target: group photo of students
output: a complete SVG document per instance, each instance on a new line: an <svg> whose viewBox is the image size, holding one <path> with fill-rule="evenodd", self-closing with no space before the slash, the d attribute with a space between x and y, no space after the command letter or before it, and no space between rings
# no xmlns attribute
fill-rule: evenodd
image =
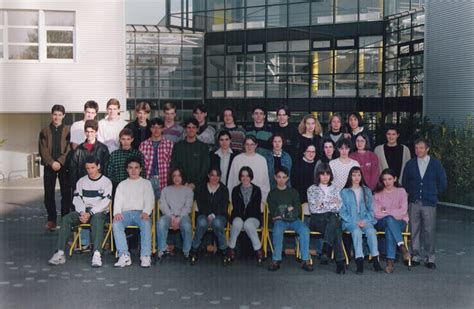
<svg viewBox="0 0 474 309"><path fill-rule="evenodd" d="M351 261L355 264L355 274L362 274L367 263L377 272L394 273L396 261L412 266L423 265L430 269L436 269L435 251L436 209L439 194L447 187L446 173L440 161L429 155L430 142L421 136L411 145L404 145L399 141L400 133L396 125L389 125L384 128L385 141L377 145L359 112L349 113L346 118L332 112L327 128L323 128L315 114L308 114L300 119L293 119L289 107L281 106L276 109L277 122L268 123L266 108L254 105L251 112L253 122L246 126L237 126L233 108L224 107L221 114L222 123L215 127L208 123L206 104L197 104L193 110L193 116L180 123L176 120L177 108L173 103L165 103L160 118L150 119L151 107L144 101L135 107L136 120L128 122L120 118L120 101L111 98L106 104L106 117L98 122L99 103L91 100L84 103L84 118L69 126L62 122L66 113L64 105L54 105L51 110L51 123L39 133L39 151L44 169L44 202L47 213L46 230L57 233L56 250L48 262L52 265L65 264L73 233L79 233L79 250L91 253L91 267L101 267L105 248L114 248L117 259L114 266L119 268L129 266L135 258L131 253L128 232L130 226L138 227L139 266L147 268L157 261L165 267L166 261L180 255L188 265L196 265L212 249L222 265L229 266L245 252L254 259L257 266L266 266L270 272L280 269L287 248L293 246L299 268L310 272L314 270L317 258L322 268L334 261L336 274L345 274ZM55 198L56 179L60 181L61 211L58 219ZM87 228L75 229L82 224L90 224Z"/></svg>

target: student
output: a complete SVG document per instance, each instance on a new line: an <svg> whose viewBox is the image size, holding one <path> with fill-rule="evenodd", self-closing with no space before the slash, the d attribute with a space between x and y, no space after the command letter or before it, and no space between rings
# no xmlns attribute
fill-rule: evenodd
<svg viewBox="0 0 474 309"><path fill-rule="evenodd" d="M242 230L245 231L250 240L257 259L257 265L261 266L263 261L264 255L257 230L261 225L263 221L261 209L262 192L259 187L252 183L254 176L252 169L247 166L243 166L239 171L239 177L240 183L233 188L231 198L232 196L232 211L230 217L231 226L229 242L228 243L228 255L232 262L235 258L235 249L238 237Z"/></svg>
<svg viewBox="0 0 474 309"><path fill-rule="evenodd" d="M142 167L140 158L129 158L126 163L128 173L129 177L118 185L115 195L114 202L114 209L113 230L115 241L119 256L118 261L113 265L116 267L124 267L132 264L126 238L125 231L126 227L130 225L137 225L140 230L140 253L141 267L148 268L151 264L151 214L153 210L155 202L153 190L150 182L140 176Z"/></svg>
<svg viewBox="0 0 474 309"><path fill-rule="evenodd" d="M298 192L300 196L302 203L307 203L307 190L314 182L316 160L315 162L316 153L316 149L313 144L308 145L301 158L295 162L293 166L293 170L291 174L291 181L292 185Z"/></svg>
<svg viewBox="0 0 474 309"><path fill-rule="evenodd" d="M84 105L84 113L83 120L77 121L72 124L70 131L70 137L71 147L74 151L79 145L85 141L86 137L84 133L84 127L85 121L90 120L94 120L99 110L99 106L98 103L92 100L88 100Z"/></svg>
<svg viewBox="0 0 474 309"><path fill-rule="evenodd" d="M106 173L113 184L114 192L117 187L119 183L128 178L127 170L125 165L128 159L132 157L141 159L141 164L143 167L143 156L141 152L133 148L132 147L134 139L132 130L128 128L123 128L119 135L119 139L121 147L117 150L113 151L109 158L108 168ZM145 173L142 169L141 177L145 177Z"/></svg>
<svg viewBox="0 0 474 309"><path fill-rule="evenodd" d="M341 200L339 190L332 184L333 176L330 166L326 163L322 163L317 168L315 175L315 183L307 189L308 200L308 204L311 215L310 229L322 233L324 241L323 247L320 258L321 264L327 264L330 253L330 248L333 247L336 263L336 273L341 274L345 274L344 257L342 243L342 224L338 214L341 207Z"/></svg>
<svg viewBox="0 0 474 309"><path fill-rule="evenodd" d="M106 106L107 112L107 117L99 121L99 129L97 133L97 139L102 143L106 145L110 153L119 148L120 147L119 140L119 133L128 123L124 120L120 119L120 102L116 99L113 98L108 101Z"/></svg>
<svg viewBox="0 0 474 309"><path fill-rule="evenodd" d="M297 145L298 143L298 155L301 156L306 149L308 145L314 145L319 152L321 143L321 139L322 129L319 121L315 118L313 114L309 114L304 116L299 125L298 128ZM320 156L318 154L317 158Z"/></svg>
<svg viewBox="0 0 474 309"><path fill-rule="evenodd" d="M148 119L151 110L150 105L146 102L139 102L135 107L136 116L136 120L127 124L126 127L132 130L133 134L133 139L132 148L138 150L141 143L142 142L150 137L151 133L150 128L150 122Z"/></svg>
<svg viewBox="0 0 474 309"><path fill-rule="evenodd" d="M368 186L371 190L374 190L377 184L378 178L380 173L379 169L379 165L378 158L373 152L369 150L369 140L366 134L359 133L355 139L355 143L356 151L353 152L348 156L352 159L357 161L360 165L363 174Z"/></svg>
<svg viewBox="0 0 474 309"><path fill-rule="evenodd" d="M195 106L193 110L193 116L199 123L197 139L210 147L208 148L210 149L214 146L215 142L215 128L208 124L206 120L207 114L207 107L202 103Z"/></svg>
<svg viewBox="0 0 474 309"><path fill-rule="evenodd" d="M321 153L320 158L316 163L316 168L319 164L324 163L329 163L331 160L336 159L340 156L339 155L335 142L331 139L326 138L322 140L322 155Z"/></svg>
<svg viewBox="0 0 474 309"><path fill-rule="evenodd" d="M337 144L337 148L340 155L337 159L334 159L329 162L329 164L332 170L334 178L333 184L341 190L346 183L348 178L349 172L351 168L360 166L358 162L354 160L349 157L350 147L351 144L349 139L342 139Z"/></svg>
<svg viewBox="0 0 474 309"><path fill-rule="evenodd" d="M196 226L190 254L192 266L197 261L202 239L210 227L217 238L217 244L218 250L221 254L225 265L230 261L226 254L227 248L227 241L225 235L225 229L227 222L227 215L229 200L229 192L226 186L220 181L221 173L219 167L211 167L208 174L208 182L199 186L196 190L195 195L198 211L197 210Z"/></svg>
<svg viewBox="0 0 474 309"><path fill-rule="evenodd" d="M357 267L356 274L363 274L364 255L362 248L362 236L364 233L367 238L367 242L373 262L372 263L375 271L382 271L378 258L379 253L376 232L373 225L377 222L374 218L372 195L371 191L366 185L360 167L356 166L350 169L346 184L340 193L342 201L342 206L339 213L343 223L342 228L350 233L352 237Z"/></svg>
<svg viewBox="0 0 474 309"><path fill-rule="evenodd" d="M288 106L284 105L277 108L277 118L278 122L272 126L274 135L277 134L281 135L283 139L283 150L290 155L293 160L297 158L298 154L297 149L298 136L298 132L295 126L291 123L289 123L289 118L291 117L291 113Z"/></svg>
<svg viewBox="0 0 474 309"><path fill-rule="evenodd" d="M415 151L416 157L408 161L405 167L403 177L403 185L408 194L408 209L411 226L411 243L412 265L416 266L420 264L422 257L421 246L425 251L424 263L426 267L430 269L436 269L435 258L435 241L436 219L436 206L438 202L438 196L446 189L447 183L446 173L440 161L429 156L430 143L424 138L420 138L415 141Z"/></svg>
<svg viewBox="0 0 474 309"><path fill-rule="evenodd" d="M243 128L239 127L235 124L234 117L234 113L233 109L229 107L224 107L222 114L223 123L223 127L216 131L217 142L220 131L228 131L231 136L231 144L230 146L232 150L237 152L241 152L245 149L243 145L246 134L245 130Z"/></svg>
<svg viewBox="0 0 474 309"><path fill-rule="evenodd" d="M105 174L108 168L109 154L107 147L96 139L98 127L98 122L95 120L86 120L84 127L84 131L87 139L75 149L70 162L70 175L71 183L75 190L75 185L79 179L87 174L84 163L88 156L95 156L99 161L102 173Z"/></svg>
<svg viewBox="0 0 474 309"><path fill-rule="evenodd" d="M85 168L88 175L81 177L77 183L73 201L76 210L63 217L62 223L62 227L59 231L56 252L49 261L49 264L54 265L64 264L66 261L65 253L67 240L71 231L72 227L82 223L84 224L89 222L91 225L92 238L95 245L94 251L91 263L92 267L102 267L102 261L101 256L103 251L101 246L103 241L104 233L104 226L112 193L112 185L111 181L100 173L100 164L98 159L92 156L88 156L85 160Z"/></svg>
<svg viewBox="0 0 474 309"><path fill-rule="evenodd" d="M211 151L210 156L210 167L218 167L220 170L222 175L221 178L221 182L227 185L230 170L233 160L237 154L231 147L232 141L230 132L225 130L221 130L218 135L218 140L219 148L215 151Z"/></svg>
<svg viewBox="0 0 474 309"><path fill-rule="evenodd" d="M368 137L367 138L367 149L372 150L374 146L373 140L370 133L367 128L364 127L364 122L359 112L352 112L354 113L350 113L348 117L348 121L347 125L348 131L351 135L351 138L352 150L356 150L356 141L355 141L358 134L363 134Z"/></svg>
<svg viewBox="0 0 474 309"><path fill-rule="evenodd" d="M184 122L186 133L186 138L173 146L171 165L174 168L178 168L183 171L184 175L182 175L184 183L191 188L194 189L200 184L205 182L206 176L210 165L209 152L207 145L197 139L197 135L199 124L197 120L192 117Z"/></svg>
<svg viewBox="0 0 474 309"><path fill-rule="evenodd" d="M72 200L71 186L69 181L69 177L66 165L66 160L70 152L69 139L69 126L62 124L65 114L65 108L61 105L54 105L51 110L51 122L48 127L43 128L39 135L39 152L41 159L41 163L44 167L43 183L44 185L44 202L48 217L46 228L49 231L55 231L57 227L57 218L55 196L56 179L59 180L61 195L61 215L63 216L70 212Z"/></svg>
<svg viewBox="0 0 474 309"><path fill-rule="evenodd" d="M175 104L170 102L166 102L163 107L164 119L164 128L163 135L166 139L171 141L175 144L183 139L184 133L184 128L176 122L176 111L177 109Z"/></svg>
<svg viewBox="0 0 474 309"><path fill-rule="evenodd" d="M264 157L256 152L257 145L257 139L253 136L246 136L244 144L245 152L236 156L233 161L230 172L227 186L230 193L239 182L238 174L240 170L243 166L247 166L251 168L254 174L253 183L259 187L260 187L262 194L262 212L263 210L263 206L266 201L270 188L267 163Z"/></svg>
<svg viewBox="0 0 474 309"><path fill-rule="evenodd" d="M394 263L397 246L403 254L403 259L407 262L410 258L410 254L404 245L402 233L405 229L408 223L409 218L407 213L408 207L407 193L404 188L399 185L394 171L390 169L384 169L381 174L374 195L374 213L377 220L376 229L385 231L385 240L387 259L387 264L385 268L385 273L392 273L394 270Z"/></svg>
<svg viewBox="0 0 474 309"><path fill-rule="evenodd" d="M183 174L182 170L178 168L172 168L169 175L168 183L169 185L162 190L160 198L160 210L162 214L157 223L156 230L159 250L158 254L158 258L162 260L169 254L167 247L167 240L169 227L175 231L179 229L183 240L183 246L182 250L186 260L189 260L189 256L192 240L192 230L191 215L193 200L193 190L189 187L184 185Z"/></svg>
<svg viewBox="0 0 474 309"><path fill-rule="evenodd" d="M324 134L323 138L326 139L330 139L335 143L337 144L340 140L347 138L351 138L350 134L344 132L344 129L342 125L342 117L338 114L335 113L331 116L328 127L328 132Z"/></svg>
<svg viewBox="0 0 474 309"><path fill-rule="evenodd" d="M151 137L141 143L139 149L144 156L146 179L149 179L154 190L156 200L159 200L161 192L167 184L168 178L168 172L170 167L172 154L174 143L163 136L164 126L164 121L158 118L154 118L150 122Z"/></svg>
<svg viewBox="0 0 474 309"><path fill-rule="evenodd" d="M275 189L271 190L268 196L269 216L273 223L272 234L273 254L271 263L268 270L275 271L280 268L282 257L283 241L284 231L289 229L294 231L298 234L301 253L302 269L306 271L313 271L313 267L310 260L309 247L309 229L301 220L301 205L298 192L293 188L288 187L286 184L288 180L289 172L285 167L275 170L275 178L277 185Z"/></svg>
<svg viewBox="0 0 474 309"><path fill-rule="evenodd" d="M267 152L264 156L267 162L268 172L268 177L270 181L270 187L271 189L275 188L276 184L274 176L274 171L281 167L285 167L290 172L292 168L292 158L287 152L283 151L283 145L284 143L282 135L277 133L271 137L270 141L272 145L272 149L271 152ZM291 183L292 182L288 181L287 185L291 187Z"/></svg>
<svg viewBox="0 0 474 309"><path fill-rule="evenodd" d="M253 136L257 139L259 147L257 152L263 155L265 152L270 150L272 146L269 140L272 135L272 129L271 125L266 122L266 112L264 108L259 106L255 106L252 110L252 114L253 122L252 124L246 127L246 136Z"/></svg>
<svg viewBox="0 0 474 309"><path fill-rule="evenodd" d="M387 141L385 144L377 146L374 151L378 158L379 166L379 170L383 170L389 168L393 170L399 180L398 182L402 185L402 179L404 168L407 162L411 159L411 155L410 151L407 146L398 143L398 139L400 135L397 126L389 126L386 131L385 134Z"/></svg>

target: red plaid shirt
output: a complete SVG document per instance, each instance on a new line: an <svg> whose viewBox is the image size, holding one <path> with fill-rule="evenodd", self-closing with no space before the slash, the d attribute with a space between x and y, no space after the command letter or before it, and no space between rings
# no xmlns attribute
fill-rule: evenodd
<svg viewBox="0 0 474 309"><path fill-rule="evenodd" d="M158 147L158 169L160 185L160 190L162 190L167 184L168 175L174 143L172 141L162 138ZM141 143L139 147L140 152L143 154L144 158L146 174L146 178L149 179L150 177L153 160L153 144L150 138Z"/></svg>

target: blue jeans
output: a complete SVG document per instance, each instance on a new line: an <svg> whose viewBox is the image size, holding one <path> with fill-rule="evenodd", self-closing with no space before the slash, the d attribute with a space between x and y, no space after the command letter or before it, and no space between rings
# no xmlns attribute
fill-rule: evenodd
<svg viewBox="0 0 474 309"><path fill-rule="evenodd" d="M119 255L130 255L126 239L125 228L130 225L135 225L139 227L140 231L140 256L151 256L151 219L146 220L142 220L140 216L141 216L142 211L138 210L132 210L130 211L126 211L122 213L124 219L121 221L113 221L113 231L116 245Z"/></svg>
<svg viewBox="0 0 474 309"><path fill-rule="evenodd" d="M272 257L273 261L281 261L282 259L283 239L285 230L294 230L298 234L299 238L299 242L301 254L301 258L303 261L307 261L310 259L309 252L309 234L310 230L301 220L289 221L278 220L274 222L272 232L272 241L274 249Z"/></svg>
<svg viewBox="0 0 474 309"><path fill-rule="evenodd" d="M225 250L227 247L225 235L225 228L227 221L224 216L216 216L212 221L210 225L206 215L198 215L196 224L196 228L192 245L192 249L197 251L201 243L203 237L210 226L213 232L217 236L218 246L219 250Z"/></svg>
<svg viewBox="0 0 474 309"><path fill-rule="evenodd" d="M402 231L404 231L406 227L406 222L402 220L397 220L392 216L387 216L377 221L376 227L379 229L384 230L385 234L385 238L386 250L387 258L391 259L395 259L397 244L403 242Z"/></svg>
<svg viewBox="0 0 474 309"><path fill-rule="evenodd" d="M151 177L149 180L151 182L155 197L155 200L159 200L161 195L160 184L159 178L155 177Z"/></svg>
<svg viewBox="0 0 474 309"><path fill-rule="evenodd" d="M157 236L158 246L160 251L166 251L167 243L168 231L171 225L171 216L164 215L160 217L157 223ZM192 227L191 220L189 216L183 216L180 221L179 228L181 235L183 239L183 254L188 255L191 248L192 236Z"/></svg>
<svg viewBox="0 0 474 309"><path fill-rule="evenodd" d="M374 257L379 255L377 243L376 231L371 223L366 223L365 227L361 228L357 226L353 226L353 228L347 231L351 233L355 254L355 258L362 258L364 257L362 245L363 244L362 237L364 233L367 239L367 243L370 251L370 256Z"/></svg>

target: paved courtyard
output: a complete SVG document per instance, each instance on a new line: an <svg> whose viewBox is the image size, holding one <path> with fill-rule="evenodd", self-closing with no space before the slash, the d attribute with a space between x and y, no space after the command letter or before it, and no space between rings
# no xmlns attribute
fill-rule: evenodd
<svg viewBox="0 0 474 309"><path fill-rule="evenodd" d="M265 267L258 268L253 260L239 260L229 267L224 267L215 257L202 257L196 266L185 265L179 257L174 257L149 269L140 268L137 254L133 256L133 265L124 269L113 269L114 256L107 254L104 259L104 267L97 269L91 269L89 254L75 254L65 265L54 267L46 264L52 254L57 234L46 232L43 227L46 221L42 197L41 180L19 180L0 184L0 308L288 308L474 308L474 211L443 207L438 208L437 245L437 271L432 271L422 266L415 267L410 271L404 266L397 262L394 274L375 273L367 262L364 274L360 276L354 273L355 266L351 264L349 271L342 277L334 273L334 263L327 266L316 265L314 273L307 273L300 269L292 256L286 257L281 270L275 273L268 272Z"/></svg>

